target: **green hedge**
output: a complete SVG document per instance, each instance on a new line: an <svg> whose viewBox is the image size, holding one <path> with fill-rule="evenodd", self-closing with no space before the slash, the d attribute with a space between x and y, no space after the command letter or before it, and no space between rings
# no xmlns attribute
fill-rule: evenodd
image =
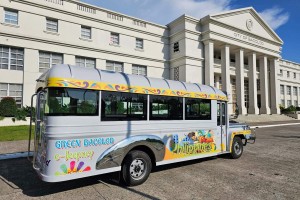
<svg viewBox="0 0 300 200"><path fill-rule="evenodd" d="M14 99L10 97L4 97L0 102L0 116L7 117L14 117L16 115L17 111L17 107L16 103Z"/></svg>

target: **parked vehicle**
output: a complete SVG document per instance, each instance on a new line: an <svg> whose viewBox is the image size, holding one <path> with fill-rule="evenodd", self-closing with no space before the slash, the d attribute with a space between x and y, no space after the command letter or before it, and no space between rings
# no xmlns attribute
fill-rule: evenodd
<svg viewBox="0 0 300 200"><path fill-rule="evenodd" d="M131 186L141 184L147 179L151 171L155 166L179 162L224 154L229 154L233 158L239 158L243 152L243 147L250 141L255 141L255 134L247 125L237 124L230 126L227 113L227 95L219 90L209 86L128 74L64 65L56 65L41 76L37 81L36 104L36 115L34 139L34 149L33 166L41 179L48 182L56 182L119 171L124 182Z"/></svg>

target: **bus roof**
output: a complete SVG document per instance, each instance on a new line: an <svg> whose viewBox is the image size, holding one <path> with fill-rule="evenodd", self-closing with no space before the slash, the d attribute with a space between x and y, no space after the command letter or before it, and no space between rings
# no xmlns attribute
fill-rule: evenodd
<svg viewBox="0 0 300 200"><path fill-rule="evenodd" d="M195 98L214 99L227 101L227 95L219 89L210 86L193 83L189 83L178 81L163 79L146 77L146 76L126 74L92 68L86 68L70 65L60 64L54 66L42 75L37 81L46 83L46 87L65 87L87 89L101 90L125 92L159 95L187 97Z"/></svg>

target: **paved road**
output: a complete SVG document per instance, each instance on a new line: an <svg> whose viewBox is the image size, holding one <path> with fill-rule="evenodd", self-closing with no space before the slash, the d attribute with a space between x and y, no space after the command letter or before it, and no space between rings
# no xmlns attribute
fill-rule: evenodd
<svg viewBox="0 0 300 200"><path fill-rule="evenodd" d="M234 160L228 159L224 157L213 158L160 167L155 170L150 176L147 182L140 186L128 188L121 187L115 183L113 176L117 174L110 175L99 176L61 183L45 183L40 181L32 169L30 163L25 159L4 160L0 162L0 199L66 199L128 199L132 200L137 199L243 199L300 199L300 125L294 125L292 126L287 126L257 129L257 142L253 145L247 145L243 155L240 159Z"/></svg>

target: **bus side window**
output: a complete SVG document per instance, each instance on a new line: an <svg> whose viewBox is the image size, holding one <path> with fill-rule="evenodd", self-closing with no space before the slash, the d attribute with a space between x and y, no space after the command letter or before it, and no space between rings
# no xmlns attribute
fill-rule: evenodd
<svg viewBox="0 0 300 200"><path fill-rule="evenodd" d="M99 95L99 91L91 90L80 89L70 88L48 88L47 110L46 115L53 116L97 116L98 114Z"/></svg>
<svg viewBox="0 0 300 200"><path fill-rule="evenodd" d="M224 102L222 105L222 125L226 125L226 107Z"/></svg>
<svg viewBox="0 0 300 200"><path fill-rule="evenodd" d="M102 106L101 111L101 120L104 121L130 121L143 120L147 120L147 95L141 94L126 93L118 92L114 92L102 91L102 97L101 102Z"/></svg>
<svg viewBox="0 0 300 200"><path fill-rule="evenodd" d="M185 119L188 120L211 120L211 100L204 99L186 98L185 105L186 106L185 113Z"/></svg>
<svg viewBox="0 0 300 200"><path fill-rule="evenodd" d="M183 98L177 97L159 96L151 95L150 98L150 120L183 120Z"/></svg>
<svg viewBox="0 0 300 200"><path fill-rule="evenodd" d="M220 108L220 103L217 103L217 126L220 126L221 124L221 120L220 111L221 113Z"/></svg>

